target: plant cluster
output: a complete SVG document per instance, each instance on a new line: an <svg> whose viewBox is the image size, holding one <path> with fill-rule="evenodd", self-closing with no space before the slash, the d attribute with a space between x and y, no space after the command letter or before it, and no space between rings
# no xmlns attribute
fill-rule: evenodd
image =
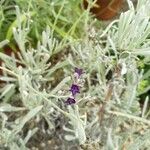
<svg viewBox="0 0 150 150"><path fill-rule="evenodd" d="M107 27L97 26L98 22L91 17L89 13L89 9L83 10L78 6L82 5L80 1L58 0L46 1L34 0L15 0L13 13L15 10L14 20L7 32L7 38L0 41L0 48L4 49L4 45L8 45L13 48L17 46L18 51L16 51L10 56L0 51L1 67L2 72L0 75L0 149L20 150L39 149L61 149L102 150L129 150L148 149L150 145L150 111L149 96L145 97L141 104L141 95L150 89L148 83L150 75L149 68L145 71L141 64L149 66L150 60L150 12L150 0L138 0L136 8L133 4L131 0L127 0L129 10L121 13L120 17L112 21ZM7 0L2 0L1 5L1 11L6 4ZM0 26L4 23L1 17ZM50 13L47 9L51 9Z"/></svg>

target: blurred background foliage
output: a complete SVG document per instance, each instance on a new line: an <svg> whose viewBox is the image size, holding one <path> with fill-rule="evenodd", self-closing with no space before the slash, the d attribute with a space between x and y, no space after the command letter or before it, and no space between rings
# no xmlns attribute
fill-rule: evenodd
<svg viewBox="0 0 150 150"><path fill-rule="evenodd" d="M30 31L28 36L30 41L33 45L37 43L37 42L41 37L42 32L45 28L46 26L50 26L59 39L63 39L61 38L66 38L66 39L70 36L74 39L82 38L82 35L84 35L84 30L85 20L87 19L86 16L85 9L83 12L82 4L81 0L72 0L71 2L68 0L61 0L63 1L55 0L56 1L50 0L27 0L29 1L21 0L2 0L0 3L0 7L1 7L0 11L1 21L0 27L1 35L1 40L6 38L10 40L12 40L12 36L10 36L11 28L16 26L15 22L16 20L15 5L19 6L20 10L25 16L26 17L22 16L22 20L23 24L27 24L27 21L30 21Z"/></svg>

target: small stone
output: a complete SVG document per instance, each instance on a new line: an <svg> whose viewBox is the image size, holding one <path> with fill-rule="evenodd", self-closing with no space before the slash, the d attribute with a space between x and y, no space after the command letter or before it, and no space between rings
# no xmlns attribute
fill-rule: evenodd
<svg viewBox="0 0 150 150"><path fill-rule="evenodd" d="M45 147L47 145L45 143L41 143L41 147Z"/></svg>

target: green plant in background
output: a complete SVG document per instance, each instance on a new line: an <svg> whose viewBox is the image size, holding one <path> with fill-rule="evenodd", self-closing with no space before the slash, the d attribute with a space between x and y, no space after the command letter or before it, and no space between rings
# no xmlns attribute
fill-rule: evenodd
<svg viewBox="0 0 150 150"><path fill-rule="evenodd" d="M139 60L138 64L140 69L143 70L143 76L141 81L139 85L139 90L138 88L139 92L138 90L139 95L145 95L145 97L150 89L150 85L149 87L150 83L150 72L149 67L150 69L149 65L150 66L149 62L149 58L143 60Z"/></svg>
<svg viewBox="0 0 150 150"><path fill-rule="evenodd" d="M15 0L10 3L9 0L7 3L7 0L3 0L1 3L2 16L4 21L2 26L6 28L1 28L3 34L3 38L4 40L4 36L9 40L11 41L12 35L12 28L17 26L16 25L16 19L14 11L15 9L15 5L19 6L23 14L21 18L21 22L22 21L24 25L29 21L33 23L30 24L30 31L28 37L30 39L30 43L35 46L36 43L37 45L37 40L41 39L41 34L43 30L44 30L46 26L50 26L52 28L52 32L54 32L57 36L58 37L62 39L63 38L66 40L70 41L72 39L79 39L84 35L85 35L84 27L87 23L87 19L88 11L83 11L82 6L82 1L78 0L79 1L70 1L66 0L60 1L51 1L47 0L43 1L39 0L31 0L27 1L23 0Z"/></svg>
<svg viewBox="0 0 150 150"><path fill-rule="evenodd" d="M107 149L127 149L129 150L149 148L150 128L150 119L149 98L147 97L142 107L140 107L138 93L138 88L141 82L149 77L149 71L143 74L143 71L138 70L138 56L143 56L143 62L148 64L150 52L149 49L150 17L149 13L150 5L149 0L139 0L136 10L130 0L128 0L129 7L129 11L122 13L119 19L114 21L105 29L97 29L94 25L90 23L91 18L86 11L78 17L71 18L71 22L63 18L72 7L74 3L78 9L78 3L66 1L52 1L54 7L51 6L53 14L50 24L45 23L50 16L46 19L47 13L47 1L33 1L16 0L19 6L15 6L16 12L16 18L15 23L11 26L9 34L12 35L20 50L17 54L17 57L13 54L9 56L1 52L0 57L4 63L0 66L4 73L0 77L1 83L0 94L1 103L0 106L0 123L1 127L0 134L0 149L7 148L11 150L30 149L34 146L42 149L51 148L68 149L72 148L79 149ZM73 71L75 67L82 68L85 72L80 80L84 85L76 97L76 103L69 105L66 104L66 99L71 96L68 92L70 86L77 81L72 78ZM31 37L39 39L36 46L32 47ZM79 29L80 32L89 31L82 34L75 33ZM43 21L46 27L39 25ZM72 40L77 37L81 40ZM39 21L37 28L35 22ZM35 15L39 17L36 21ZM24 15L26 19L21 20ZM80 21L83 28L80 28ZM41 14L36 13L40 10ZM82 16L88 17L83 19ZM29 12L33 15L33 19ZM64 47L67 43L68 47ZM73 15L70 12L69 16Z"/></svg>
<svg viewBox="0 0 150 150"><path fill-rule="evenodd" d="M15 5L15 1L13 0L9 1L11 0L1 0L0 3L0 41L4 40L6 38L6 34L8 29L11 24L15 19L16 18Z"/></svg>
<svg viewBox="0 0 150 150"><path fill-rule="evenodd" d="M29 1L21 1L16 1L16 2L25 12L28 9L35 12L35 15L33 19L32 17L33 23L33 27L31 27L32 32L39 40L39 36L44 28L45 28L45 25L49 25L55 31L56 31L61 38L66 36L67 33L70 29L74 38L79 31L77 32L76 28L80 28L81 27L81 23L84 16L80 17L82 13L81 6L81 1L74 1L70 2L66 0L60 1L47 1L49 0L43 1L39 1L31 0ZM80 25L78 24L80 21ZM76 34L75 32L76 30Z"/></svg>

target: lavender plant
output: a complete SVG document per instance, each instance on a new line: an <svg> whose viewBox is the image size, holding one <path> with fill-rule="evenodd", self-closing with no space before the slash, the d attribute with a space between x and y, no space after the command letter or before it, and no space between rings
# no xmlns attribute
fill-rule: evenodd
<svg viewBox="0 0 150 150"><path fill-rule="evenodd" d="M80 77L83 73L83 70L78 68L75 68L75 75L74 82L76 82L72 84L70 90L69 90L71 93L71 97L69 97L65 103L70 105L71 104L77 103L76 102L75 98L76 94L80 93L80 87L79 83Z"/></svg>
<svg viewBox="0 0 150 150"><path fill-rule="evenodd" d="M17 59L12 52L12 57L0 52L0 57L4 63L0 67L3 73L0 77L2 82L0 90L0 97L1 101L0 108L0 122L1 126L0 135L0 148L13 150L20 149L35 149L35 147L42 149L49 149L53 147L55 149L98 149L96 150L125 149L131 150L138 149L148 149L150 144L149 140L150 136L150 123L149 119L150 115L149 102L149 98L147 97L143 106L140 106L138 94L138 85L145 75L142 70L138 71L138 64L139 56L143 55L145 63L149 61L149 32L149 8L150 10L149 0L139 0L136 9L130 0L128 0L129 7L129 11L122 13L119 19L114 21L104 29L95 27L94 24L87 21L92 21L90 17L86 20L85 31L88 31L83 39L69 43L69 47L64 47L64 38L62 43L53 33L53 28L48 27L42 32L41 39L38 43L36 48L31 47L28 43L28 34L30 30L30 21L24 27L21 20L21 14L19 9L16 5L17 26L13 28L13 36L19 48L20 52L17 53ZM75 68L74 73L72 70Z"/></svg>

